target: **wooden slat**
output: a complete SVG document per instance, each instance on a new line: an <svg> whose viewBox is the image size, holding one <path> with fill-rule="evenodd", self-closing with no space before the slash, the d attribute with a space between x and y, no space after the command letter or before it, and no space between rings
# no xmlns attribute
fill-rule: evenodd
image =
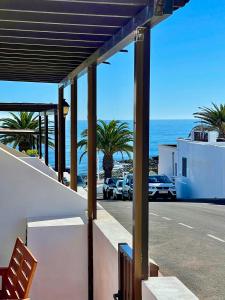
<svg viewBox="0 0 225 300"><path fill-rule="evenodd" d="M8 269L7 274L4 279L2 289L3 293L0 297L0 299L24 299L28 297L30 287L34 274L36 268L37 262L36 260L28 249L23 243L20 239L17 239L13 252Z"/></svg>

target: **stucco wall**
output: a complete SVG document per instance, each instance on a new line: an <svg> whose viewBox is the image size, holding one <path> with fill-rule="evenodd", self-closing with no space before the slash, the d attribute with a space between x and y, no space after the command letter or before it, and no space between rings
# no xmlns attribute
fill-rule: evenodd
<svg viewBox="0 0 225 300"><path fill-rule="evenodd" d="M177 151L176 147L174 147L166 145L159 145L159 167L158 165L159 174L164 174L170 177L170 178L174 176L173 155L174 152L174 163L176 162L177 158Z"/></svg>
<svg viewBox="0 0 225 300"><path fill-rule="evenodd" d="M186 140L178 140L178 178L176 182L177 192L178 198L196 199L198 198L202 199L203 198L209 199L220 198L225 198L225 168L221 166L225 166L225 147L222 145L225 143L217 143L217 145L207 144L207 143L184 141ZM182 157L187 157L187 177L182 177Z"/></svg>
<svg viewBox="0 0 225 300"><path fill-rule="evenodd" d="M98 211L98 219L94 221L93 230L94 242L93 246L94 250L94 299L99 300L112 300L112 295L118 292L118 244L123 242L131 245L131 236L129 232L117 221L109 214L104 210L100 210L102 211Z"/></svg>
<svg viewBox="0 0 225 300"><path fill-rule="evenodd" d="M88 300L88 273L87 244L87 225L83 223L80 218L67 218L48 221L36 222L28 222L27 240L28 246L36 258L38 262L36 273L32 284L30 296L32 300L54 300L71 299Z"/></svg>
<svg viewBox="0 0 225 300"><path fill-rule="evenodd" d="M26 236L26 226L27 218L35 218L39 219L80 216L84 218L87 203L86 199L76 193L53 179L5 151L0 148L0 229L0 259L1 265L7 265L17 236L20 236L24 241Z"/></svg>
<svg viewBox="0 0 225 300"><path fill-rule="evenodd" d="M147 280L142 282L142 300L171 300L196 300L198 299L180 280L175 277L152 277Z"/></svg>
<svg viewBox="0 0 225 300"><path fill-rule="evenodd" d="M45 164L43 161L36 157L21 157L20 159L24 161L30 165L34 167L47 175L57 180L57 175L55 171L51 168L46 165Z"/></svg>

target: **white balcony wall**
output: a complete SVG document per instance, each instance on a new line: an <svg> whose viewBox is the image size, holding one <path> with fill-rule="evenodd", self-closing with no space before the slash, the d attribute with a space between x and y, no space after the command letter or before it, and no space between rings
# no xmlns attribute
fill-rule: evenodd
<svg viewBox="0 0 225 300"><path fill-rule="evenodd" d="M57 219L53 220L29 222L28 224L27 237L27 243L29 248L38 261L36 273L31 288L30 296L32 300L54 300L71 299L88 300L88 282L87 231L87 225L79 218L67 218L65 219Z"/></svg>
<svg viewBox="0 0 225 300"><path fill-rule="evenodd" d="M129 232L117 221L109 214L104 210L99 210L98 213L98 219L94 221L93 228L93 234L94 242L93 240L94 256L94 299L99 300L113 300L113 294L118 293L118 243L127 243L131 246L131 236Z"/></svg>
<svg viewBox="0 0 225 300"><path fill-rule="evenodd" d="M21 157L20 159L24 161L30 165L34 167L52 178L57 180L57 173L51 168L46 165L43 160L38 159L40 158L35 157L31 157L27 156L29 157Z"/></svg>
<svg viewBox="0 0 225 300"><path fill-rule="evenodd" d="M87 203L86 199L76 193L45 174L4 150L0 149L0 222L0 242L0 259L1 265L7 265L17 236L20 236L24 241L26 237L26 228L27 218L45 219L50 218L77 217L85 218L85 211L87 207Z"/></svg>
<svg viewBox="0 0 225 300"><path fill-rule="evenodd" d="M198 299L180 280L175 277L152 277L147 280L142 282L142 300L192 300L196 300Z"/></svg>

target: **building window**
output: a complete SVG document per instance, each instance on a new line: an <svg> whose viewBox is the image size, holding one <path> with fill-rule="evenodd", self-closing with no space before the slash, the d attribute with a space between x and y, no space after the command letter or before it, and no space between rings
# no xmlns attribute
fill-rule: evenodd
<svg viewBox="0 0 225 300"><path fill-rule="evenodd" d="M187 177L187 158L183 157L182 158L182 176Z"/></svg>
<svg viewBox="0 0 225 300"><path fill-rule="evenodd" d="M175 176L175 164L174 166L175 160L174 155L175 155L173 151L172 154L172 175Z"/></svg>
<svg viewBox="0 0 225 300"><path fill-rule="evenodd" d="M175 163L175 177L177 177L177 163Z"/></svg>

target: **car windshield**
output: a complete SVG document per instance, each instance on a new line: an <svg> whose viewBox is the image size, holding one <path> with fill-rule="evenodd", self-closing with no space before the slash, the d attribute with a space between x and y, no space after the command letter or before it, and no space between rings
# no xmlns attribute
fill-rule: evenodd
<svg viewBox="0 0 225 300"><path fill-rule="evenodd" d="M122 187L122 183L124 183L122 181L118 181L117 185L119 186L117 187Z"/></svg>
<svg viewBox="0 0 225 300"><path fill-rule="evenodd" d="M108 184L113 184L114 183L113 179L109 179L108 182Z"/></svg>
<svg viewBox="0 0 225 300"><path fill-rule="evenodd" d="M166 176L164 175L159 175L155 176L150 176L149 179L149 183L172 183L170 179Z"/></svg>

